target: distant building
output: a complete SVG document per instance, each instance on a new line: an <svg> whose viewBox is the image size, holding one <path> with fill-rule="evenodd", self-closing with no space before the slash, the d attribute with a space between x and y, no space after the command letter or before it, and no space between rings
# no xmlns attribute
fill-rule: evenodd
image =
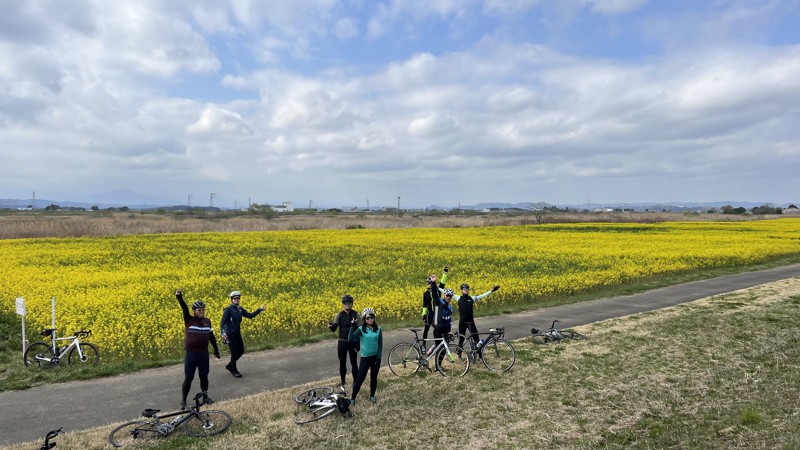
<svg viewBox="0 0 800 450"><path fill-rule="evenodd" d="M790 204L787 208L783 210L783 214L800 214L800 208L799 208L793 204Z"/></svg>
<svg viewBox="0 0 800 450"><path fill-rule="evenodd" d="M293 212L294 210L293 203L291 202L282 202L282 204L280 205L270 205L270 207L273 211L280 212Z"/></svg>

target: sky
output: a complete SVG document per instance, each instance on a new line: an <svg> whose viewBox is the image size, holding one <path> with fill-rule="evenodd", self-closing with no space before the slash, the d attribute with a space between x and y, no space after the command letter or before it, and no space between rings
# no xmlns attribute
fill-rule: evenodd
<svg viewBox="0 0 800 450"><path fill-rule="evenodd" d="M471 205L483 202L547 202L553 204L744 201L780 204L800 201L800 0L140 0L125 2L101 0L0 0L0 198L88 201L143 198L177 204L230 207L291 201L296 206L410 207Z"/></svg>

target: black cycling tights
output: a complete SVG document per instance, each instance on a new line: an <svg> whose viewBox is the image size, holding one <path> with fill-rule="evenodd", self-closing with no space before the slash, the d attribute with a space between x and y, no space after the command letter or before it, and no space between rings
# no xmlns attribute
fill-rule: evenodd
<svg viewBox="0 0 800 450"><path fill-rule="evenodd" d="M182 401L185 402L188 396L194 376L195 371L197 370L199 375L201 391L207 392L209 383L208 379L209 369L209 352L186 352L184 372L185 372L185 377L182 386Z"/></svg>

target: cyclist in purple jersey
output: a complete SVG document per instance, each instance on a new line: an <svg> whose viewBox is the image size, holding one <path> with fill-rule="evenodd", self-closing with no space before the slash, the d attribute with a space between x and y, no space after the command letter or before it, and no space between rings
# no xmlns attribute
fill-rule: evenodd
<svg viewBox="0 0 800 450"><path fill-rule="evenodd" d="M182 290L177 290L175 294L183 313L183 318L185 326L185 336L184 345L186 352L184 368L184 380L182 386L181 410L186 408L186 401L196 371L198 372L204 403L209 404L215 402L207 395L208 387L209 359L208 345L210 341L214 351L214 356L219 359L220 355L217 343L211 327L211 321L205 315L205 303L201 301L194 302L192 308L194 315L190 314L189 309L183 298Z"/></svg>

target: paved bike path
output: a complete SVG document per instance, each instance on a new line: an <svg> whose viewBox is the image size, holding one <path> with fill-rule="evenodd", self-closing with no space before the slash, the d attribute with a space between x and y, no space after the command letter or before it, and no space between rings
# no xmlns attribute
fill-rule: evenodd
<svg viewBox="0 0 800 450"><path fill-rule="evenodd" d="M168 410L178 407L183 376L182 364L108 378L55 384L19 391L0 392L2 415L0 419L0 445L39 440L48 430L62 427L69 432L137 418L141 411L147 407ZM788 278L800 276L800 263L778 268L725 276L666 287L631 295L606 298L521 313L476 318L480 332L499 326L505 327L507 339L516 339L529 336L531 327L545 328L555 319L561 320L564 327L583 325L599 321L663 308L711 296ZM209 393L216 400L227 400L329 378L338 378L338 363L334 341L330 340L298 347L246 353L238 365L244 376L236 380L224 369L227 354L219 361L212 357ZM404 329L385 333L384 342L385 355L394 344L410 339L411 333ZM195 378L191 395L199 391L199 380Z"/></svg>

